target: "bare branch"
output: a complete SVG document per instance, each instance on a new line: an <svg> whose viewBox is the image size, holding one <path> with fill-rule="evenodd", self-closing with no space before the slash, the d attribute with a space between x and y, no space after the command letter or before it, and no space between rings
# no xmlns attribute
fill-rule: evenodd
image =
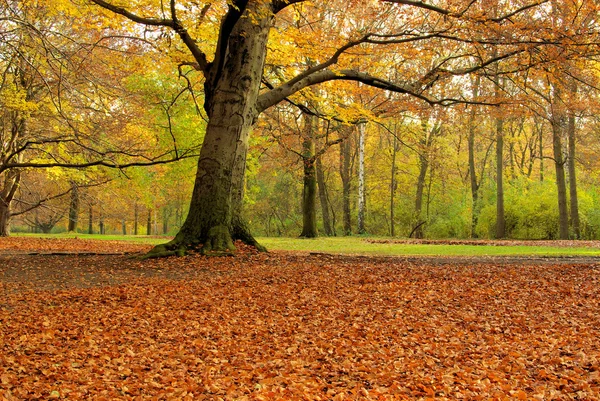
<svg viewBox="0 0 600 401"><path fill-rule="evenodd" d="M89 0L101 7L123 16L134 22L150 26L159 26L171 28L178 34L197 62L199 69L206 72L209 64L207 60L206 54L202 52L194 40L176 17L175 8L175 0L171 0L171 9L172 19L161 18L143 17L133 13L122 7L120 7L102 0Z"/></svg>

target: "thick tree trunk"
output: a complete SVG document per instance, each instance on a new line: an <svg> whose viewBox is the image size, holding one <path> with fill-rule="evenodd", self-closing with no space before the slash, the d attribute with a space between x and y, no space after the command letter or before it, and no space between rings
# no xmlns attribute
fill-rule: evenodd
<svg viewBox="0 0 600 401"><path fill-rule="evenodd" d="M2 199L0 199L0 237L5 237L10 235L10 203L6 202Z"/></svg>
<svg viewBox="0 0 600 401"><path fill-rule="evenodd" d="M331 236L334 234L332 229L331 220L329 212L329 205L327 192L327 188L325 180L325 176L322 165L321 161L321 157L318 157L315 164L316 168L317 185L318 189L320 203L321 207L323 224L325 233L327 236Z"/></svg>
<svg viewBox="0 0 600 401"><path fill-rule="evenodd" d="M365 221L366 195L365 190L365 124L362 123L358 125L359 134L358 147L359 164L358 175L358 209L357 228L359 234L366 234Z"/></svg>
<svg viewBox="0 0 600 401"><path fill-rule="evenodd" d="M205 84L205 108L209 119L198 163L196 176L188 216L174 240L166 244L155 247L148 256L183 255L187 249L201 248L202 253L232 253L235 249L233 242L236 238L257 246L242 217L242 207L246 158L249 132L257 116L256 103L261 83L267 40L273 17L270 6L267 2L248 2L242 16L235 21L225 21L221 31L230 35L222 37L219 46L221 50L212 66ZM231 22L233 27L226 26Z"/></svg>
<svg viewBox="0 0 600 401"><path fill-rule="evenodd" d="M10 232L11 206L13 199L20 184L21 176L19 171L12 170L5 173L3 184L0 190L0 237L9 236Z"/></svg>
<svg viewBox="0 0 600 401"><path fill-rule="evenodd" d="M78 223L79 207L80 202L79 201L79 189L77 184L72 180L70 184L71 186L70 203L69 207L68 220L68 232L76 232Z"/></svg>

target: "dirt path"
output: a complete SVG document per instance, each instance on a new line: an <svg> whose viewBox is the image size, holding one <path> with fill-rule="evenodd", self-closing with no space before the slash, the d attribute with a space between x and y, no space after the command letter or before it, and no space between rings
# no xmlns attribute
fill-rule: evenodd
<svg viewBox="0 0 600 401"><path fill-rule="evenodd" d="M230 274L229 266L236 268L249 264L259 263L272 266L308 263L325 266L333 264L374 265L442 266L509 265L571 265L594 266L600 265L600 258L571 258L477 257L397 257L325 254L321 253L308 253L274 252L267 254L246 254L234 258L226 257L209 259L198 256L141 261L137 260L130 255L98 254L93 255L85 254L9 254L2 252L0 256L0 293L65 290L80 288L115 286L159 280L196 280L213 276Z"/></svg>

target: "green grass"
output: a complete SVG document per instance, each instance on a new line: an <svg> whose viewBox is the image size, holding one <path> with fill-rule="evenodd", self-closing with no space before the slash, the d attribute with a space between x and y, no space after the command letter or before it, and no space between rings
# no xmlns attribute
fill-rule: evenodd
<svg viewBox="0 0 600 401"><path fill-rule="evenodd" d="M547 257L570 256L600 256L600 249L596 248L574 247L575 248L544 246L515 246L459 245L415 244L369 243L360 237L325 237L314 239L284 238L258 238L259 242L271 250L310 251L315 252L354 254L373 255L402 256L418 255L425 256L543 256Z"/></svg>
<svg viewBox="0 0 600 401"><path fill-rule="evenodd" d="M415 244L373 243L366 242L364 237L323 237L312 239L262 237L257 240L271 250L299 251L333 253L371 255L398 256L473 256L481 257L488 256L530 256L549 257L582 256L595 256L600 257L600 249L596 248L576 247L528 246L457 245ZM65 233L63 234L14 234L18 236L27 236L49 238L73 238L102 240L123 241L153 245L168 242L169 237L156 237L150 236L81 234Z"/></svg>
<svg viewBox="0 0 600 401"><path fill-rule="evenodd" d="M71 233L49 234L12 233L11 236L46 238L56 238L63 239L74 238L96 240L118 241L122 241L145 244L152 245L160 244L169 241L170 237L163 237L139 235L138 236L132 235L114 235L110 234L106 235L93 234Z"/></svg>

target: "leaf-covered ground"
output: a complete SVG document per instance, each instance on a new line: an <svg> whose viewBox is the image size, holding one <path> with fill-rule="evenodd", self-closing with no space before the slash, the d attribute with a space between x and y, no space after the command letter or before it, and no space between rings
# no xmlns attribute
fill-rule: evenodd
<svg viewBox="0 0 600 401"><path fill-rule="evenodd" d="M416 260L315 255L258 254L245 250L236 258L205 258L194 256L141 262L121 255L36 255L0 254L0 399L187 400L387 400L477 400L600 400L600 266L591 264L498 264L467 262L422 263Z"/></svg>

